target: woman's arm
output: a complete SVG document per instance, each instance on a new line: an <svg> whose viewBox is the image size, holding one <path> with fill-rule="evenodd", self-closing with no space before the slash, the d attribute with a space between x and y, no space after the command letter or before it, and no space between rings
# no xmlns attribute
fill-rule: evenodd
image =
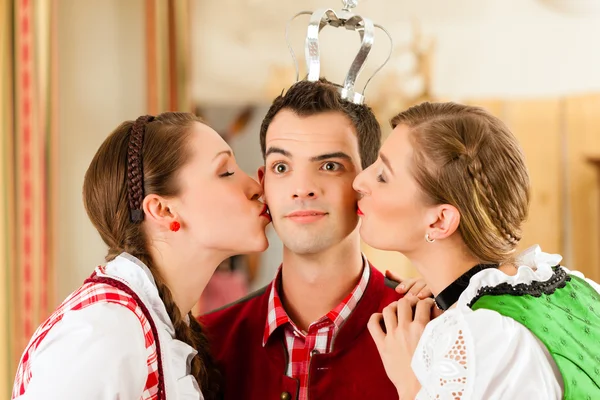
<svg viewBox="0 0 600 400"><path fill-rule="evenodd" d="M481 309L476 311L452 309L431 323L418 345L412 363L413 369L422 386L417 399L443 398L464 399L498 399L549 400L562 398L562 379L554 361L543 344L526 328L511 318L505 317L494 311Z"/></svg>

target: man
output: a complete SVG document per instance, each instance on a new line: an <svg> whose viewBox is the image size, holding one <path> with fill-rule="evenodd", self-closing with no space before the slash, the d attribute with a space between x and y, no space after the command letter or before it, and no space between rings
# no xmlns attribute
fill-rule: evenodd
<svg viewBox="0 0 600 400"><path fill-rule="evenodd" d="M283 262L274 281L266 287L231 305L202 317L211 342L211 348L224 376L225 399L386 399L398 397L396 390L387 377L373 341L366 327L370 316L401 296L394 289L396 285L371 266L361 253L356 202L358 198L351 185L357 173L376 160L381 140L380 126L370 108L343 100L334 85L323 80L315 82L300 81L273 102L261 126L260 138L265 164L258 172L275 229L284 244ZM413 286L413 292L420 293L421 284Z"/></svg>

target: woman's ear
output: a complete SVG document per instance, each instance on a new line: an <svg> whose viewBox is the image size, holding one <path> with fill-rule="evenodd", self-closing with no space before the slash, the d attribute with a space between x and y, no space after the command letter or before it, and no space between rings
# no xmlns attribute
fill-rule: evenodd
<svg viewBox="0 0 600 400"><path fill-rule="evenodd" d="M427 232L430 239L434 240L447 238L453 234L458 228L460 221L460 213L456 207L447 204L443 204L437 206L431 210L431 215L429 227Z"/></svg>

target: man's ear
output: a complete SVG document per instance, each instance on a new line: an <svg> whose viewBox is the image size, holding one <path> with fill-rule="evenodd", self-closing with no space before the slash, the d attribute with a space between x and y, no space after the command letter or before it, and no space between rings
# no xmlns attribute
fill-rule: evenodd
<svg viewBox="0 0 600 400"><path fill-rule="evenodd" d="M264 191L264 182L265 170L265 166L260 166L257 171L258 180L261 185L262 186Z"/></svg>

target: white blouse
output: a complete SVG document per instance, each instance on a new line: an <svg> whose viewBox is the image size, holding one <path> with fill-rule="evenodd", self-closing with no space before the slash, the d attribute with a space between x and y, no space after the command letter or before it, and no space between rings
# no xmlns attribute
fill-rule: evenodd
<svg viewBox="0 0 600 400"><path fill-rule="evenodd" d="M416 398L420 400L429 399L482 399L541 400L562 399L563 385L561 374L544 344L523 325L492 310L481 309L474 311L466 305L476 296L478 290L484 286L494 286L506 282L512 285L548 280L552 275L552 267L560 262L562 256L543 253L537 245L523 253L519 258L519 267L516 275L510 276L497 269L486 269L473 276L467 288L460 297L456 305L428 324L414 354L411 365L422 387ZM600 287L595 282L586 279L599 293ZM584 278L579 272L567 272Z"/></svg>
<svg viewBox="0 0 600 400"><path fill-rule="evenodd" d="M37 349L31 362L32 376L25 395L18 397L19 400L39 399L52 400L94 400L139 399L143 391L147 377L147 355L142 327L137 317L127 308L116 304L97 303L80 310L66 312L62 320L53 327ZM191 359L197 354L196 350L187 344L174 338L175 331L148 268L129 254L123 253L105 266L105 276L122 281L136 293L149 311L158 331L167 399L203 400L203 396L191 372Z"/></svg>

